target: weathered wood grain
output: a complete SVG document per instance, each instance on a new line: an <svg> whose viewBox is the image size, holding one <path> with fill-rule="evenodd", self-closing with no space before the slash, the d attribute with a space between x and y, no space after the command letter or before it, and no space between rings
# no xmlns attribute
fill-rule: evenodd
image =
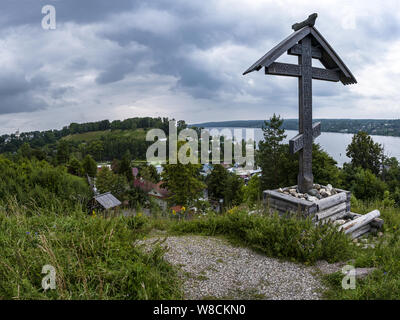
<svg viewBox="0 0 400 320"><path fill-rule="evenodd" d="M338 82L340 79L339 74L337 71L326 69L319 68L313 67L312 70L312 78L318 80L322 80L334 82Z"/></svg>
<svg viewBox="0 0 400 320"><path fill-rule="evenodd" d="M344 224L344 225L340 226L339 230L344 230L345 234L353 233L356 230L370 223L371 221L380 216L380 214L379 210L374 210L353 220Z"/></svg>
<svg viewBox="0 0 400 320"><path fill-rule="evenodd" d="M296 153L303 148L304 144L304 140L302 132L293 138L289 140L289 150L291 154L295 154ZM313 139L317 138L321 133L321 122L318 122L313 124L312 131Z"/></svg>
<svg viewBox="0 0 400 320"><path fill-rule="evenodd" d="M340 211L330 216L323 220L324 221L333 221L331 222L338 220L338 219L342 219L346 214L346 211L344 210L342 211Z"/></svg>
<svg viewBox="0 0 400 320"><path fill-rule="evenodd" d="M371 226L368 224L356 230L351 233L351 238L354 239L355 239L363 235L371 230Z"/></svg>
<svg viewBox="0 0 400 320"><path fill-rule="evenodd" d="M302 54L302 50L300 45L299 44L295 44L292 48L289 49L287 53L290 55L294 55L298 56ZM321 59L322 57L322 53L320 49L315 47L312 47L312 58Z"/></svg>
<svg viewBox="0 0 400 320"><path fill-rule="evenodd" d="M341 203L346 203L347 195L344 193L342 192L322 199L318 201L318 208L320 212L325 210L328 208L332 207Z"/></svg>
<svg viewBox="0 0 400 320"><path fill-rule="evenodd" d="M264 199L268 198L266 197L271 197L279 199L290 202L290 203L294 203L297 205L298 203L304 206L316 207L316 204L312 203L312 202L294 197L291 195L287 195L283 193L281 193L275 190L265 190L264 193ZM292 188L296 188L295 185L294 187L290 187Z"/></svg>
<svg viewBox="0 0 400 320"><path fill-rule="evenodd" d="M285 52L292 47L299 41L306 36L311 32L311 27L306 27L302 29L294 32L265 54L265 55L258 60L250 67L242 74L244 75L255 70L259 71L262 67L267 67L277 59Z"/></svg>
<svg viewBox="0 0 400 320"><path fill-rule="evenodd" d="M315 216L317 217L317 221L322 220L339 212L345 212L346 207L346 203L344 202L343 202L336 205L330 207L322 211L319 211Z"/></svg>
<svg viewBox="0 0 400 320"><path fill-rule="evenodd" d="M380 229L383 227L384 221L384 220L379 218L375 218L375 219L371 221L370 225L375 228L379 230Z"/></svg>
<svg viewBox="0 0 400 320"><path fill-rule="evenodd" d="M301 69L299 65L298 65L283 63L273 62L269 67L265 67L265 74L278 75L285 76L300 77L301 75Z"/></svg>

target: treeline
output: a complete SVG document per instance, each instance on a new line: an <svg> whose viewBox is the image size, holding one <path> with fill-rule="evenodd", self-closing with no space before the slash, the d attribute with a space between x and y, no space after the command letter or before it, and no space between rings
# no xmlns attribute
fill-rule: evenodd
<svg viewBox="0 0 400 320"><path fill-rule="evenodd" d="M63 127L61 130L55 130L24 132L18 135L14 134L5 134L0 137L0 153L10 152L11 153L16 152L24 143L28 143L33 148L40 148L45 146L54 144L63 137L74 134L98 131L115 130L130 130L141 129L158 128L163 130L167 133L169 132L168 127L169 118L136 117L123 120L115 120L111 122L108 120L78 124L79 123L72 123L68 126ZM181 120L177 122L180 127L185 126L185 122Z"/></svg>

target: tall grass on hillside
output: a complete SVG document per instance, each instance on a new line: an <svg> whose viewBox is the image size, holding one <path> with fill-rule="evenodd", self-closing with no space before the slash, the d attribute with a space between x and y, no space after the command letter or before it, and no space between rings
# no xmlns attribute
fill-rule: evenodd
<svg viewBox="0 0 400 320"><path fill-rule="evenodd" d="M0 199L7 199L11 197L15 198L19 204L29 207L54 208L58 206L65 207L73 206L77 203L84 204L89 199L91 194L89 186L84 179L67 173L66 168L62 167L54 167L45 161L29 160L25 159L17 162L13 162L0 155Z"/></svg>
<svg viewBox="0 0 400 320"><path fill-rule="evenodd" d="M97 216L88 216L79 207L65 215L54 214L45 209L29 210L30 214L27 214L27 208L12 201L0 209L0 299L178 299L182 297L178 278L175 269L162 259L165 250L158 245L149 251L137 244L136 240L141 237L144 224L140 217L116 217L108 219ZM40 284L45 274L41 274L42 267L49 264L56 269L56 289L44 290Z"/></svg>
<svg viewBox="0 0 400 320"><path fill-rule="evenodd" d="M384 201L375 201L369 202L353 201L352 206L352 211L363 213L369 212L375 209L379 209L384 220L383 236L377 238L377 242L375 248L358 250L354 258L354 267L375 267L376 269L372 274L363 280L357 280L355 290L344 290L341 285L343 274L338 273L325 277L329 289L326 293L326 298L332 299L400 299L400 209Z"/></svg>

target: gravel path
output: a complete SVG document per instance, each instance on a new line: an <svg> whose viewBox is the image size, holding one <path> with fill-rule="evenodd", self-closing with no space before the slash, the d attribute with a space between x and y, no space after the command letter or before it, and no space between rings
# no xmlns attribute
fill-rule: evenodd
<svg viewBox="0 0 400 320"><path fill-rule="evenodd" d="M303 299L310 300L321 299L321 291L323 287L316 272L328 273L340 270L340 264L330 265L322 261L315 267L309 267L289 262L285 262L256 253L249 249L241 247L234 247L225 240L220 238L196 236L168 237L164 243L170 250L165 254L165 259L172 264L180 267L180 273L184 280L183 288L185 293L185 299L253 299L296 300ZM154 238L146 240L146 242L154 242Z"/></svg>

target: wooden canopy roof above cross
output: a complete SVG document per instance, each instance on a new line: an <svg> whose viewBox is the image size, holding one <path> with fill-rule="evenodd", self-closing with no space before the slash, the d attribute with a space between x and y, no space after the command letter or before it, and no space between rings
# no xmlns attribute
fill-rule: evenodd
<svg viewBox="0 0 400 320"><path fill-rule="evenodd" d="M314 26L307 25L302 28L294 32L289 36L273 48L262 57L243 73L244 75L253 71L259 71L262 67L266 67L266 73L271 73L279 75L295 75L297 71L296 70L295 65L274 63L284 52L286 52L291 55L297 55L301 54L301 48L298 44L298 42L309 35L311 35L312 47L312 57L318 59L326 69L315 68L315 76L313 73L313 78L322 80L335 81L341 81L344 85L357 83L356 79L348 68L329 44ZM280 69L285 69L285 68L291 68L290 72L286 74L285 70L280 73ZM270 67L270 72L267 72Z"/></svg>

